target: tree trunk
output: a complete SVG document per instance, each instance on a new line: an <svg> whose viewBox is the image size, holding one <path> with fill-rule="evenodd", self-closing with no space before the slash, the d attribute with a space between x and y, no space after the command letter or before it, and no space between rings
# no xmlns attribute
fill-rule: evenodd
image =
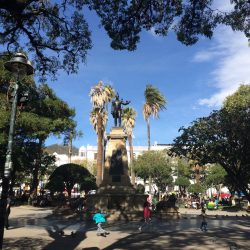
<svg viewBox="0 0 250 250"><path fill-rule="evenodd" d="M33 175L33 179L30 192L31 196L31 198L37 197L37 190L39 183L39 171L41 163L42 153L42 148L44 141L44 139L43 138L39 138L38 147L38 152L37 159L36 159L32 173Z"/></svg>
<svg viewBox="0 0 250 250"><path fill-rule="evenodd" d="M72 132L70 132L69 141L68 153L69 157L69 163L71 163L72 151Z"/></svg>
<svg viewBox="0 0 250 250"><path fill-rule="evenodd" d="M148 143L148 151L149 151L151 147L150 138L150 122L148 117L147 122L147 129Z"/></svg>
<svg viewBox="0 0 250 250"><path fill-rule="evenodd" d="M149 152L151 148L150 137L150 122L148 117L147 122L147 128L148 142L148 150ZM149 192L151 195L152 181L152 177L153 176L149 175Z"/></svg>
<svg viewBox="0 0 250 250"><path fill-rule="evenodd" d="M200 168L199 164L195 164L195 168L194 166L195 172L195 177L196 183L198 183L199 185L200 181L200 170L201 166Z"/></svg>
<svg viewBox="0 0 250 250"><path fill-rule="evenodd" d="M99 187L102 182L102 173L103 155L103 136L102 121L102 117L100 113L98 116L97 127L98 125L97 133L98 137L97 154L97 172L96 183Z"/></svg>
<svg viewBox="0 0 250 250"><path fill-rule="evenodd" d="M132 135L130 135L129 134L128 139L130 150L130 154L131 170L131 182L134 187L135 184L135 173L133 167L133 157L134 159L133 150L132 139Z"/></svg>

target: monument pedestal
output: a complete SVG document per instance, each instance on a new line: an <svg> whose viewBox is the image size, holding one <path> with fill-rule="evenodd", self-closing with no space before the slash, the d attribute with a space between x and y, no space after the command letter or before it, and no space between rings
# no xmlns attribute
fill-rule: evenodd
<svg viewBox="0 0 250 250"><path fill-rule="evenodd" d="M103 180L96 194L87 196L87 207L90 212L93 212L97 209L105 210L109 217L107 218L110 220L131 220L137 218L142 217L143 205L146 199L146 195L142 194L136 194L135 190L131 184L128 172L128 163L126 145L126 141L127 137L122 128L118 127L113 127L111 133L107 136L108 140L104 170L103 176Z"/></svg>

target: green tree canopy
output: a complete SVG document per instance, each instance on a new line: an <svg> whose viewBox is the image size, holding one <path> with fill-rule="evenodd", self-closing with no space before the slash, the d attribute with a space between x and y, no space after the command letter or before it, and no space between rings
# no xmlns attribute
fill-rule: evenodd
<svg viewBox="0 0 250 250"><path fill-rule="evenodd" d="M189 178L188 178L184 176L178 176L176 180L175 181L175 185L179 186L180 193L183 195L187 194L186 193L187 188L189 187L191 183L190 184Z"/></svg>
<svg viewBox="0 0 250 250"><path fill-rule="evenodd" d="M90 174L90 173L87 169L76 164L70 163L72 164L65 164L58 167L55 170L51 175L48 182L47 187L49 189L53 192L57 191L60 192L64 191L66 189L69 195L70 197L71 195L71 191L76 183L80 185L80 189L85 191L86 192L92 189L96 189L95 180L94 176Z"/></svg>
<svg viewBox="0 0 250 250"><path fill-rule="evenodd" d="M104 1L90 0L69 0L59 1L53 0L49 1L45 0L0 0L0 28L1 44L5 46L5 49L12 52L24 48L33 54L33 61L38 72L40 72L44 77L48 74L54 76L59 69L65 70L69 73L73 73L77 72L79 63L86 60L88 50L91 49L91 34L85 17L87 9L96 13L100 19L100 23L104 28L111 39L111 48L122 50L135 50L143 30L152 31L161 36L165 36L171 31L175 32L178 40L186 45L190 45L196 43L200 36L211 38L214 30L218 25L223 24L231 26L233 30L238 30L244 32L247 37L250 37L249 26L250 4L248 0L231 0L232 9L226 12L217 9L214 5L214 1L210 0L166 0L162 1L156 0L147 1L141 0L132 1L122 0L117 1L109 0Z"/></svg>
<svg viewBox="0 0 250 250"><path fill-rule="evenodd" d="M227 174L224 168L218 164L211 164L213 165L209 166L206 172L205 182L207 186L209 186L213 185L217 186L221 184L225 184L225 178Z"/></svg>
<svg viewBox="0 0 250 250"><path fill-rule="evenodd" d="M137 159L134 160L133 164L134 170L137 174L139 176L145 179L146 179L150 176L152 176L152 178L155 183L159 189L159 190L164 192L166 190L166 186L171 185L172 185L173 180L171 175L172 171L172 166L171 159L163 152L165 151L146 151L141 155L139 155Z"/></svg>
<svg viewBox="0 0 250 250"><path fill-rule="evenodd" d="M75 113L74 109L71 109L64 101L57 97L53 90L46 84L41 84L37 86L34 81L33 77L26 77L19 85L19 100L26 91L28 94L28 102L26 102L24 106L19 103L15 123L15 128L13 148L13 161L12 184L14 185L16 176L20 180L24 176L32 173L34 177L34 182L32 186L36 189L38 182L38 177L45 174L47 167L53 169L54 160L53 157L47 155L44 151L44 142L51 134L60 135L66 132L70 129L74 129L76 125L75 121L73 120ZM0 162L1 166L4 166L7 144L11 106L11 96L13 83L11 74L5 70L3 64L10 58L6 57L0 57L0 98L1 102L0 113L0 127L1 131L0 140Z"/></svg>
<svg viewBox="0 0 250 250"><path fill-rule="evenodd" d="M209 163L218 163L224 168L227 173L227 181L233 186L236 191L242 191L250 201L250 189L249 185L250 175L250 100L250 85L241 85L237 92L227 98L223 106L220 110L212 112L208 117L200 118L193 122L191 126L187 128L182 127L181 130L182 134L175 139L173 147L170 151L174 154L187 157L196 161L202 165Z"/></svg>
<svg viewBox="0 0 250 250"><path fill-rule="evenodd" d="M177 157L174 159L175 165L175 169L174 167L175 175L185 177L190 178L192 172L191 169L190 162L189 164L188 159L184 158Z"/></svg>
<svg viewBox="0 0 250 250"><path fill-rule="evenodd" d="M205 189L204 188L201 184L197 183L193 184L191 184L188 188L188 192L191 193L197 194L202 193L203 193Z"/></svg>
<svg viewBox="0 0 250 250"><path fill-rule="evenodd" d="M181 186L181 187L185 188L189 186L190 184L190 182L188 178L183 176L179 176L181 177L177 177L177 179L175 181L175 185Z"/></svg>

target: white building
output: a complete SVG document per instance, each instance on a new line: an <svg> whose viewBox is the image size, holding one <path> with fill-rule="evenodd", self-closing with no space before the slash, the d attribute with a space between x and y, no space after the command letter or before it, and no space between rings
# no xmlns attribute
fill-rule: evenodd
<svg viewBox="0 0 250 250"><path fill-rule="evenodd" d="M79 148L78 155L72 155L71 158L71 162L87 160L87 161L94 162L97 160L97 146L88 145L86 146L82 146ZM58 154L59 153L55 152L52 154L56 156L56 165L58 166L69 163L69 158L68 154ZM135 158L142 154L144 152L148 150L148 146L133 146L133 153ZM155 144L151 146L151 150L160 151L160 150L169 149L171 148L171 145L167 144L159 144L155 143ZM136 183L145 185L145 191L149 191L148 183L144 183L143 179L139 178L137 178ZM128 145L127 146L128 160L128 164L130 161L130 149ZM157 190L157 186L153 185L153 190Z"/></svg>
<svg viewBox="0 0 250 250"><path fill-rule="evenodd" d="M86 146L81 146L79 149L79 156L78 154L79 159L84 160L92 160L92 161L97 159L97 146L86 145L88 146L84 147ZM133 153L136 158L144 152L148 150L148 147L146 146L133 146ZM160 151L158 150L169 149L171 148L171 145L167 144L156 144L155 142L155 144L151 146L151 150ZM127 146L128 160L129 163L130 161L130 150L129 146Z"/></svg>
<svg viewBox="0 0 250 250"><path fill-rule="evenodd" d="M73 162L79 160L83 160L96 161L97 159L97 146L88 145L86 146L82 146L79 148L78 155L72 155L71 158L71 162ZM69 155L67 154L60 154L57 152L53 152L53 156L54 154L56 158L56 165L58 166L69 163ZM133 146L133 153L135 157L135 158L142 154L144 152L148 150L148 146ZM166 144L156 144L155 142L155 144L151 146L151 150L160 151L158 150L170 149L172 145ZM130 161L130 150L129 146L127 146L128 160L129 163Z"/></svg>

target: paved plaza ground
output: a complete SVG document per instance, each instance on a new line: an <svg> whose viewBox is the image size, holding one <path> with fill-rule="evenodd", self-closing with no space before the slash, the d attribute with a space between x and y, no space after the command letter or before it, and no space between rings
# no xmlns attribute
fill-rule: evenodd
<svg viewBox="0 0 250 250"><path fill-rule="evenodd" d="M201 232L199 228L201 222L200 215L200 210L186 209L180 209L181 214L180 219L170 220L172 219L160 219L153 218L150 226L146 228L143 232L139 232L138 228L142 221L122 222L108 222L104 227L112 233L106 237L96 236L96 225L92 222L87 222L80 220L80 218L69 219L52 215L52 210L48 208L42 208L27 206L21 206L19 207L13 207L10 218L10 229L5 231L3 249L10 250L14 250L19 249L28 250L32 249L37 250L68 250L79 249L93 250L104 249L108 250L115 249L157 250L166 249L175 250L179 249L190 250L210 249L223 250L250 249L250 215L243 211L236 212L208 211L208 232ZM62 228L65 232L64 237L58 233ZM70 236L71 231L77 232L74 237Z"/></svg>

